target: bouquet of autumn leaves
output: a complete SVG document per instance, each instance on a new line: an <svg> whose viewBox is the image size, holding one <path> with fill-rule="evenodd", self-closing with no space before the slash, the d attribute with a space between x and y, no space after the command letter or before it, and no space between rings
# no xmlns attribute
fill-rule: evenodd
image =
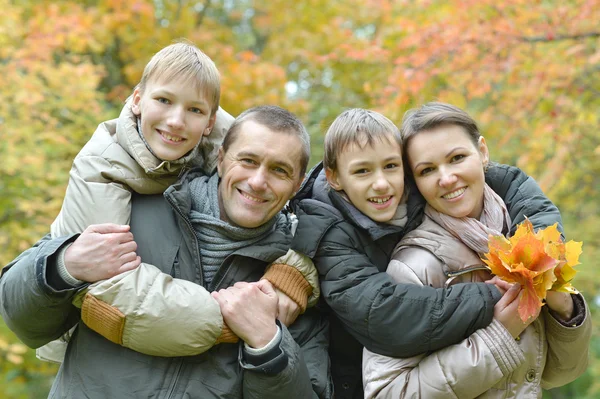
<svg viewBox="0 0 600 399"><path fill-rule="evenodd" d="M582 252L582 243L571 241L564 243L557 228L557 224L548 227L534 232L532 223L527 219L519 225L514 235L508 239L503 236L490 236L488 248L490 253L484 254L483 262L488 266L491 272L507 282L520 284L522 288L518 310L520 317L524 322L537 313L538 309L542 306L548 290L572 293L579 293L570 283L576 273L574 266L579 264L579 257Z"/></svg>

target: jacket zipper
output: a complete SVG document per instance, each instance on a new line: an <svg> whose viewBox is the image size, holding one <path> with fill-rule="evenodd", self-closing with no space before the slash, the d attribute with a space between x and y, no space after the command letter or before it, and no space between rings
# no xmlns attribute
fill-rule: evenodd
<svg viewBox="0 0 600 399"><path fill-rule="evenodd" d="M169 203L172 207L177 213L184 221L190 231L195 243L195 254L198 260L200 260L199 248L199 244L198 239L194 232L193 227L190 221L176 205L172 199L167 194L166 198ZM178 363L176 369L173 381L166 396L168 398L172 398L176 386L179 379L180 372L183 365L183 359L178 359ZM203 274L201 269L199 275L200 281L200 285L203 286Z"/></svg>
<svg viewBox="0 0 600 399"><path fill-rule="evenodd" d="M486 266L484 265L472 265L457 271L445 273L447 279L444 284L444 287L447 288L454 279L459 276L469 273L482 270L489 271L491 270Z"/></svg>

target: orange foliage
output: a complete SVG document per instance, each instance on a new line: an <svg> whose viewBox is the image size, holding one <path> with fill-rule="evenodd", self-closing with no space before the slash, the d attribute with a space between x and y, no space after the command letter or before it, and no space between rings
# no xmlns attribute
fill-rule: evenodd
<svg viewBox="0 0 600 399"><path fill-rule="evenodd" d="M527 220L519 225L514 235L508 239L503 236L494 236L489 239L489 253L485 254L483 261L490 268L491 272L508 282L520 284L523 289L520 295L519 314L522 320L526 321L535 314L542 305L548 290L577 293L575 289L570 283L576 273L574 266L579 264L579 257L582 251L582 243L571 241L564 243L557 228L557 224L535 232L531 221Z"/></svg>

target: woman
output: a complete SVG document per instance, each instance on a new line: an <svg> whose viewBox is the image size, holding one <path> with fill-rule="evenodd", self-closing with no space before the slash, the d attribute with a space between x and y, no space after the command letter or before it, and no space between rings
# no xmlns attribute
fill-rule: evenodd
<svg viewBox="0 0 600 399"><path fill-rule="evenodd" d="M488 235L508 234L511 221L503 201L486 185L484 172L489 162L488 148L473 119L459 108L444 103L430 103L405 115L402 133L406 161L417 187L427 202L424 220L419 227L405 236L396 247L387 271L398 282L444 287L457 283L486 281L492 277L479 258L488 249ZM428 354L402 359L379 355L365 350L363 361L363 380L366 397L390 398L421 397L425 398L524 397L542 397L542 390L566 384L581 375L586 367L591 328L589 312L582 296L550 291L540 315L523 323L516 312L501 312L496 309L494 319L488 327L478 330L462 342Z"/></svg>

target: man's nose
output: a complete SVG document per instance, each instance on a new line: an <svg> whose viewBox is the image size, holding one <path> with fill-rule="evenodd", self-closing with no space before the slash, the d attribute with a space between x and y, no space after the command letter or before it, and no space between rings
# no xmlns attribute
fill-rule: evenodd
<svg viewBox="0 0 600 399"><path fill-rule="evenodd" d="M267 172L264 167L261 166L253 171L252 176L248 178L248 183L252 190L259 192L265 190L267 186Z"/></svg>

